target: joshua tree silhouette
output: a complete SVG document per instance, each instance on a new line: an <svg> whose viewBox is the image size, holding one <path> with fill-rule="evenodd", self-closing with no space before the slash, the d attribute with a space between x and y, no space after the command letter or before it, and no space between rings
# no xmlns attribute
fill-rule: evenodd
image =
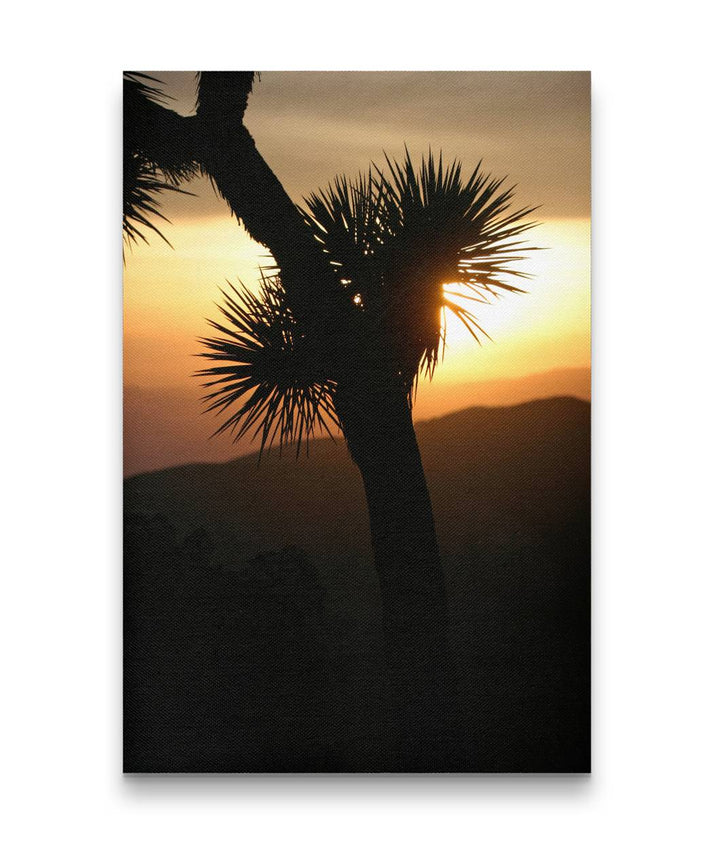
<svg viewBox="0 0 720 856"><path fill-rule="evenodd" d="M251 235L271 250L277 267L263 272L259 292L232 286L224 294L221 320L211 322L215 334L201 340L211 365L201 371L208 409L223 415L218 431L255 432L263 448L275 442L300 450L317 431L341 429L365 485L375 563L382 595L384 635L395 695L399 746L404 769L454 767L447 740L452 727L452 661L446 636L447 604L430 499L412 421L412 405L420 375L432 374L444 350L446 313L454 313L478 341L485 333L464 301L487 305L500 291L523 291L512 282L526 276L514 267L528 248L518 237L534 224L526 219L533 209L512 209L513 190L476 167L466 180L457 161L448 164L431 152L415 167L406 149L404 161L386 159L353 181L339 176L329 187L306 198L304 210L295 205L259 153L242 120L255 77L251 72L198 74L197 115L183 118L163 106L156 81L135 73L125 75L125 239L144 239L142 227L155 229L148 216L158 213L157 194L200 172L206 174Z"/></svg>

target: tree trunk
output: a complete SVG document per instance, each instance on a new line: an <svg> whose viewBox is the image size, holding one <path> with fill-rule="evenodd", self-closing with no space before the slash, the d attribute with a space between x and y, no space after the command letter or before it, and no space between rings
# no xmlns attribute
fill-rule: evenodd
<svg viewBox="0 0 720 856"><path fill-rule="evenodd" d="M254 238L270 248L278 264L291 308L309 336L318 336L329 361L338 373L338 389L335 402L352 457L361 471L367 499L374 558L382 596L384 640L393 696L394 741L399 748L400 768L408 771L458 769L456 679L447 639L447 603L431 504L406 393L394 367L397 361L375 338L376 332L339 323L344 316L330 304L335 299L347 300L338 289L331 268L296 207L258 151L250 134L239 120L219 122L210 117L201 133L202 163L233 210Z"/></svg>
<svg viewBox="0 0 720 856"><path fill-rule="evenodd" d="M339 385L336 403L351 454L362 475L367 500L375 565L381 590L383 631L392 690L394 738L399 749L400 768L404 771L434 771L455 770L461 767L462 742L458 717L455 668L448 644L447 600L430 498L405 390L400 382L386 371L370 377L366 374Z"/></svg>

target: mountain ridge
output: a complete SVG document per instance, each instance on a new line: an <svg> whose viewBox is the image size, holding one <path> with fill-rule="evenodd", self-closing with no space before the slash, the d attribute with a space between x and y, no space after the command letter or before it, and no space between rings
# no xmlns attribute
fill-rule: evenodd
<svg viewBox="0 0 720 856"><path fill-rule="evenodd" d="M567 520L589 504L590 434L590 403L570 397L557 397L505 407L473 407L418 423L417 434L433 504L441 549L446 556L456 556L480 541L510 548L517 532L523 532L522 542L536 543L527 532L560 531ZM364 577L372 576L370 536L362 479L344 444L325 438L312 441L309 456L266 454L259 463L257 454L246 454L226 462L186 464L130 477L125 482L125 512L163 515L183 534L202 527L216 544L218 559L243 559L291 544L307 551L322 569L362 565Z"/></svg>
<svg viewBox="0 0 720 856"><path fill-rule="evenodd" d="M225 462L255 450L247 438L242 438L234 447L226 435L210 440L217 423L204 411L200 390L193 388L145 388L129 385L124 388L124 443L125 473L127 477L186 463ZM513 378L451 383L438 379L421 387L414 410L416 423L475 406L501 407L567 395L584 400L590 400L590 369L581 367L560 369Z"/></svg>
<svg viewBox="0 0 720 856"><path fill-rule="evenodd" d="M422 435L425 430L440 427L450 420L474 413L510 412L534 407L545 402L561 401L570 401L587 406L588 412L591 406L589 401L574 395L559 395L539 398L507 405L470 405L442 414L418 419L414 424L417 435ZM132 480L170 471L192 468L204 468L223 467L248 459L261 463L271 457L279 457L296 459L295 453L290 450L283 451L281 456L278 447L274 446L263 452L262 457L258 451L249 451L228 459L219 461L190 461L156 469L131 474L124 477L124 482L128 483ZM310 449L317 448L318 444L332 444L336 446L345 447L345 442L341 435L332 438L326 435L310 439ZM299 458L306 458L312 456L301 450Z"/></svg>

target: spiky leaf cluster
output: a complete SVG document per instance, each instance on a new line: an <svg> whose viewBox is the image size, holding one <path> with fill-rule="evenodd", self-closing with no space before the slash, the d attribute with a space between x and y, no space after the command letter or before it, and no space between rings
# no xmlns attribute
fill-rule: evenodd
<svg viewBox="0 0 720 856"><path fill-rule="evenodd" d="M307 198L306 218L335 272L337 292L329 303L338 313L338 328L350 321L360 338L371 337L371 349L388 361L389 368L402 376L411 402L421 372L431 374L441 356L445 333L445 312L453 312L478 340L484 332L465 302L488 303L502 291L522 291L512 280L527 276L515 268L525 249L518 236L534 224L527 222L528 209L511 209L513 189L502 189L503 181L489 178L478 165L467 180L462 180L460 162L445 164L430 153L416 170L408 154L402 163L387 159L386 174L375 166L352 182L344 176ZM218 431L231 430L237 438L252 430L263 448L274 441L299 447L317 432L339 426L333 403L337 374L347 373L347 360L362 359L365 351L330 354L322 342L302 333L289 305L279 277L264 278L257 296L244 288L224 294L224 323L209 322L223 337L201 340L206 347L205 356L217 364L199 373L207 379L209 409L226 415Z"/></svg>
<svg viewBox="0 0 720 856"><path fill-rule="evenodd" d="M389 212L383 187L376 182L372 172L367 175L360 174L352 183L346 176L339 176L324 190L319 190L305 200L308 207L306 219L326 251L330 265L334 267L339 282L350 298L359 298L356 302L365 306L375 305L381 298L384 269L387 261L382 251L384 239L389 237L387 222Z"/></svg>
<svg viewBox="0 0 720 856"><path fill-rule="evenodd" d="M407 152L402 163L386 157L386 172L375 166L353 183L340 177L326 189L306 198L308 221L350 295L379 320L409 385L423 369L431 375L440 357L445 327L445 311L453 312L477 340L484 332L475 314L462 302L488 303L502 291L522 292L513 281L528 276L515 267L529 248L517 237L534 225L526 220L533 209L512 209L513 188L503 188L504 179L491 179L478 164L467 180L462 179L460 162L444 163L430 152L417 170Z"/></svg>
<svg viewBox="0 0 720 856"><path fill-rule="evenodd" d="M319 430L329 433L339 426L333 403L334 383L327 379L316 345L302 333L288 305L280 277L262 277L259 293L255 294L242 285L239 289L228 283L230 291L223 291L224 302L218 306L225 322L208 321L220 335L199 340L206 349L201 356L213 361L212 366L196 373L207 379L202 386L210 390L204 399L208 404L207 410L223 414L224 421L215 433L230 431L236 440L250 432L253 438L259 437L261 450L277 440L281 448L286 445L294 446L297 454Z"/></svg>
<svg viewBox="0 0 720 856"><path fill-rule="evenodd" d="M160 210L158 195L163 191L186 193L175 185L165 180L156 167L137 153L130 153L124 160L123 233L126 244L136 243L140 240L147 244L146 230L150 230L171 246L169 241L152 220L153 217L169 222Z"/></svg>
<svg viewBox="0 0 720 856"><path fill-rule="evenodd" d="M123 235L127 245L141 240L147 243L146 231L150 230L169 243L158 227L153 222L153 217L169 222L160 210L160 194L164 191L187 193L179 187L180 183L188 180L198 173L191 153L192 143L185 132L184 119L161 105L169 99L163 92L157 79L137 72L124 72L123 210Z"/></svg>

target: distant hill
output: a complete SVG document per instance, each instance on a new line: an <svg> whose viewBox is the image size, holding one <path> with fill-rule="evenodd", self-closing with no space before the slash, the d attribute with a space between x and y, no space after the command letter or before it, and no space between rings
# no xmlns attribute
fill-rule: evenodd
<svg viewBox="0 0 720 856"><path fill-rule="evenodd" d="M415 418L420 420L446 414L469 407L480 406L509 406L535 400L556 397L572 397L587 401L591 399L591 371L589 367L556 369L519 377L481 380L463 383L451 384L431 382L425 385L415 404Z"/></svg>
<svg viewBox="0 0 720 856"><path fill-rule="evenodd" d="M498 408L471 408L417 424L417 434L432 498L442 550L453 554L486 542L504 542L518 531L560 525L589 497L590 404L571 398L557 398ZM126 510L147 513L162 513L184 532L203 526L212 536L221 557L243 558L291 544L306 550L321 564L346 559L349 554L364 562L370 561L369 531L361 478L342 441L323 439L311 443L309 456L271 451L259 462L256 452L225 463L185 465L126 479Z"/></svg>
<svg viewBox="0 0 720 856"><path fill-rule="evenodd" d="M416 427L432 499L448 587L455 644L465 677L467 704L477 720L470 769L578 771L589 765L589 644L590 404L562 396L508 407L474 407L419 423ZM126 479L126 585L135 592L126 637L130 646L137 631L139 659L128 658L131 685L148 688L149 675L178 669L178 688L188 685L188 670L207 671L218 657L194 661L207 646L227 647L227 618L213 619L219 609L237 613L266 583L249 583L259 555L298 555L308 603L304 615L318 608L315 587L322 592L322 626L311 650L325 650L323 663L313 666L314 681L325 704L331 692L334 716L346 724L338 731L317 731L326 714L308 712L302 735L316 747L290 764L296 769L386 769L381 725L382 689L379 595L371 558L368 520L360 476L343 443L321 440L311 444L309 457L270 453L259 465L256 453L224 463L185 465ZM254 755L233 742L232 729L212 736L212 752L184 718L173 733L165 698L161 714L137 712L141 738L154 716L163 720L156 744L131 746L132 769L281 769L283 765L254 744ZM295 726L275 726L274 736L259 734L256 739L299 745ZM284 572L273 572L280 602L296 603L301 595L282 593ZM225 692L216 678L197 697ZM261 696L267 669L261 678L245 677ZM135 632L132 620L136 614L149 616ZM185 746L186 755L173 754L173 739ZM259 619L262 627L274 627L275 618ZM236 704L221 697L217 709ZM189 702L175 702L187 715ZM287 560L272 558L272 567Z"/></svg>
<svg viewBox="0 0 720 856"><path fill-rule="evenodd" d="M219 462L229 460L251 450L250 440L243 438L234 446L226 436L209 439L216 426L216 420L203 412L200 389L190 384L186 387L149 389L129 386L124 389L124 464L126 476L192 462ZM415 406L415 419L421 420L475 406L507 406L543 398L567 396L590 400L590 368L578 368L564 368L517 378L495 379L464 383L448 383L437 377L433 382L423 384Z"/></svg>

